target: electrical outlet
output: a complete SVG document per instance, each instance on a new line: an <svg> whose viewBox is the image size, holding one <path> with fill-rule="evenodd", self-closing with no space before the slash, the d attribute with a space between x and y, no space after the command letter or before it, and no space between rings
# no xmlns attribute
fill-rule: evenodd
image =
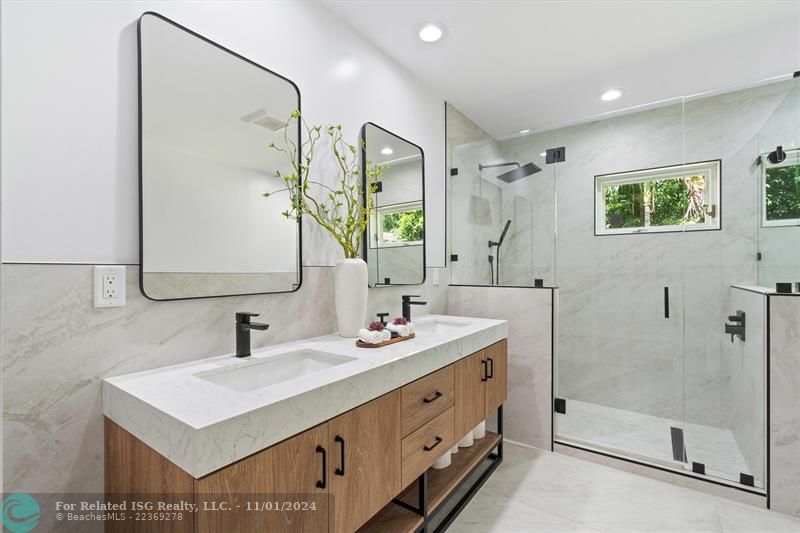
<svg viewBox="0 0 800 533"><path fill-rule="evenodd" d="M94 307L99 308L125 306L126 302L126 292L125 288L126 280L126 266L94 266L93 292L94 296Z"/></svg>

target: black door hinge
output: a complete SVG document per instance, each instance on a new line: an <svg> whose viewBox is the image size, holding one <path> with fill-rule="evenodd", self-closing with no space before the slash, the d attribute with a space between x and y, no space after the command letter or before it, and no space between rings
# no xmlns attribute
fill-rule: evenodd
<svg viewBox="0 0 800 533"><path fill-rule="evenodd" d="M560 398L555 398L554 401L554 409L556 413L562 414L566 414L566 399Z"/></svg>
<svg viewBox="0 0 800 533"><path fill-rule="evenodd" d="M546 150L546 164L550 164L565 161L566 148L562 146L563 147L551 148Z"/></svg>

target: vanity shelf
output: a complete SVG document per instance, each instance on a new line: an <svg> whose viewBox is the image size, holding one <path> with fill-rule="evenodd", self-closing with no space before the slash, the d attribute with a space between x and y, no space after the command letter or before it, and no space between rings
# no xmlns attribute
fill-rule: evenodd
<svg viewBox="0 0 800 533"><path fill-rule="evenodd" d="M461 482L469 476L475 469L502 441L501 435L488 431L483 439L475 441L474 445L468 448L460 448L458 452L453 456L451 465L443 469L428 469L428 488L429 514L433 514ZM418 483L413 483L402 492L398 499L410 505L414 505L418 500Z"/></svg>

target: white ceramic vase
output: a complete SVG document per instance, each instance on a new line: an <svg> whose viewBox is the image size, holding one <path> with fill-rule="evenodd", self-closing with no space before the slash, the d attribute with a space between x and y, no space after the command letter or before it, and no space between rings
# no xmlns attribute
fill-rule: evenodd
<svg viewBox="0 0 800 533"><path fill-rule="evenodd" d="M359 258L341 260L336 264L334 278L334 296L339 335L343 337L354 338L358 336L359 329L365 327L368 290L368 271L366 262Z"/></svg>

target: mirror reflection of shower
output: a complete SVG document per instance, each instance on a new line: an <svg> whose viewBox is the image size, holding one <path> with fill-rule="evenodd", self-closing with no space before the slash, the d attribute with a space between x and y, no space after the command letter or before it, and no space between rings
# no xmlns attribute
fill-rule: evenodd
<svg viewBox="0 0 800 533"><path fill-rule="evenodd" d="M516 167L499 175L495 178L509 184L527 177L543 170L532 162L522 165L518 162L505 162L494 164L478 164L479 172L489 168L496 168L508 166ZM490 281L492 285L500 285L500 254L501 248L511 224L511 220L507 219L498 241L488 241L489 252L488 259L491 276Z"/></svg>

